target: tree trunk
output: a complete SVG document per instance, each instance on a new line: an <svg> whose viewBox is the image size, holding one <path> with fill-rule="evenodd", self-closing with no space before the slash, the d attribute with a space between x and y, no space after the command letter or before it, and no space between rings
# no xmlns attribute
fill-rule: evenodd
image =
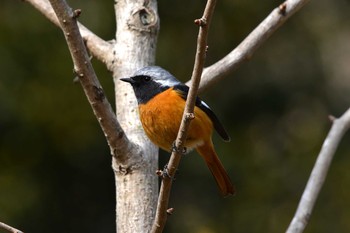
<svg viewBox="0 0 350 233"><path fill-rule="evenodd" d="M119 155L113 159L113 167L115 175L116 187L116 218L117 232L126 233L150 232L155 213L158 194L158 178L155 173L158 167L158 150L148 139L145 135L139 119L136 99L130 85L123 82L119 81L120 78L129 76L138 69L145 66L154 64L157 38L159 27L159 19L157 11L157 4L155 0L139 0L133 1L119 0L115 0L115 7L117 27L116 34L116 42L114 45L113 60L108 62L108 64L113 72L113 76L115 85L116 101L116 110L117 118L131 143L137 148L138 154L133 154Z"/></svg>

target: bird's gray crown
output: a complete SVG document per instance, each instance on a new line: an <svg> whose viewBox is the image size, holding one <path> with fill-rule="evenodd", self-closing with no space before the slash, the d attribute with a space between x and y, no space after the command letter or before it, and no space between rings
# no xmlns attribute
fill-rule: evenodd
<svg viewBox="0 0 350 233"><path fill-rule="evenodd" d="M153 80L154 81L158 83L162 86L172 87L173 86L181 84L182 83L178 80L170 73L164 69L158 66L149 66L142 68L135 72L133 76L148 76L152 78Z"/></svg>

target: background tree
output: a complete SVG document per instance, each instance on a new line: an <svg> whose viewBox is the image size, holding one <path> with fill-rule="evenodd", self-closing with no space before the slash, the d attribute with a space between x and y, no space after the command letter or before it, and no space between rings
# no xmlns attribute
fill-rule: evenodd
<svg viewBox="0 0 350 233"><path fill-rule="evenodd" d="M349 29L343 24L333 22L346 22L348 5L345 1L336 6L322 1L316 5L310 6L289 23L288 29L284 29L268 43L250 64L237 71L236 75L250 78L235 78L234 85L218 84L219 93L209 92L206 99L215 94L220 103L210 103L231 121L233 141L230 145L222 145L220 154L233 154L223 158L233 172L240 193L235 199L223 201L216 192L215 187L208 182L193 182L200 179L199 174L211 179L199 158L191 156L182 163L181 173L186 173L190 169L191 178L187 187L184 181L176 185L173 203L181 213L172 219L167 229L181 232L180 222L184 232L215 229L220 232L243 231L258 232L263 227L274 233L285 229L292 215L305 181L328 127L326 117L329 112L339 116L348 106L347 99L342 96L348 89L346 65L339 67L348 57L346 43L341 43ZM72 63L58 31L26 6L6 2L1 9L3 37L1 63L4 74L0 85L1 105L2 156L1 183L1 206L7 219L16 219L18 228L56 232L69 231L95 231L113 225L113 207L110 218L104 217L107 211L102 210L97 214L101 201L84 201L83 197L93 195L89 182L96 180L95 187L106 181L113 183L111 173L109 178L97 178L110 162L105 156L108 152L99 130L80 92L68 86L66 77L74 76L64 68L57 69L55 65L66 59L65 68ZM209 62L215 61L232 48L233 41L243 37L276 6L275 1L260 7L256 4L239 6L223 1L224 7L218 6L213 25L210 41L226 38L210 48ZM186 55L186 51L195 51L188 41L195 41L196 27L179 27L179 19L185 19L186 11L182 10L175 11L170 2L164 6L164 18L158 49L159 64L169 69L185 82L192 67L192 56ZM335 214L340 212L346 217L346 192L339 197L339 177L346 177L346 159L347 145L341 145L339 162L335 161L333 179L331 174L326 190L308 231L325 232L335 225L342 231L349 229L345 220ZM94 17L88 17L88 10L83 9L82 21L99 35L104 35L92 27L98 18L105 23L109 6L99 12L97 7L91 5ZM188 16L187 25L193 21L193 15L201 15L201 8L195 3L190 3L186 8ZM113 187L108 192L96 187L96 199L109 194L112 202L114 197ZM51 44L29 42L32 33L38 35ZM329 26L332 30L332 36L322 37L322 28ZM240 22L233 37L225 28L231 29L234 21ZM93 217L92 225L77 223L81 219L85 219L89 216ZM35 220L48 214L54 212L38 226ZM323 220L325 214L330 223L317 221L317 212ZM73 93L62 96L62 88ZM67 209L72 209L72 216L67 219ZM21 11L27 12L28 17L13 17L23 15ZM27 52L29 57L38 56L36 60L25 58ZM51 54L63 54L64 60ZM33 229L19 226L32 224ZM177 30L170 30L171 24L175 24ZM80 110L84 105L86 109L86 115ZM46 59L37 55L41 50ZM254 218L257 224L248 224ZM173 17L167 8L176 13ZM170 38L175 38L176 42L170 43ZM98 168L98 161L105 162ZM53 42L58 36L61 42ZM57 225L57 229L51 229L53 224ZM25 37L16 34L25 32ZM340 43L332 42L335 37ZM99 74L104 72L100 65ZM94 18L94 22L84 22ZM35 27L25 26L32 23ZM249 9L255 10L249 15ZM25 38L28 42L20 43ZM179 56L183 62L179 63ZM98 139L92 138L96 134ZM106 204L106 208L113 206Z"/></svg>

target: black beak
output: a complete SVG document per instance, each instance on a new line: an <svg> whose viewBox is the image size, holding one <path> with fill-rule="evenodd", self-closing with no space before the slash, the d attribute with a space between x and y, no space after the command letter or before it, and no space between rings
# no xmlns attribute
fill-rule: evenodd
<svg viewBox="0 0 350 233"><path fill-rule="evenodd" d="M135 83L135 81L131 78L122 78L119 80L130 83L131 84Z"/></svg>

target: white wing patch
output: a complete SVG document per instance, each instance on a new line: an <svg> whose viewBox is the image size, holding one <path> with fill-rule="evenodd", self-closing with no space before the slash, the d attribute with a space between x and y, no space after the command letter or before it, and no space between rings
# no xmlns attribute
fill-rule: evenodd
<svg viewBox="0 0 350 233"><path fill-rule="evenodd" d="M201 100L201 104L205 106L206 108L210 109L210 108L205 102Z"/></svg>

